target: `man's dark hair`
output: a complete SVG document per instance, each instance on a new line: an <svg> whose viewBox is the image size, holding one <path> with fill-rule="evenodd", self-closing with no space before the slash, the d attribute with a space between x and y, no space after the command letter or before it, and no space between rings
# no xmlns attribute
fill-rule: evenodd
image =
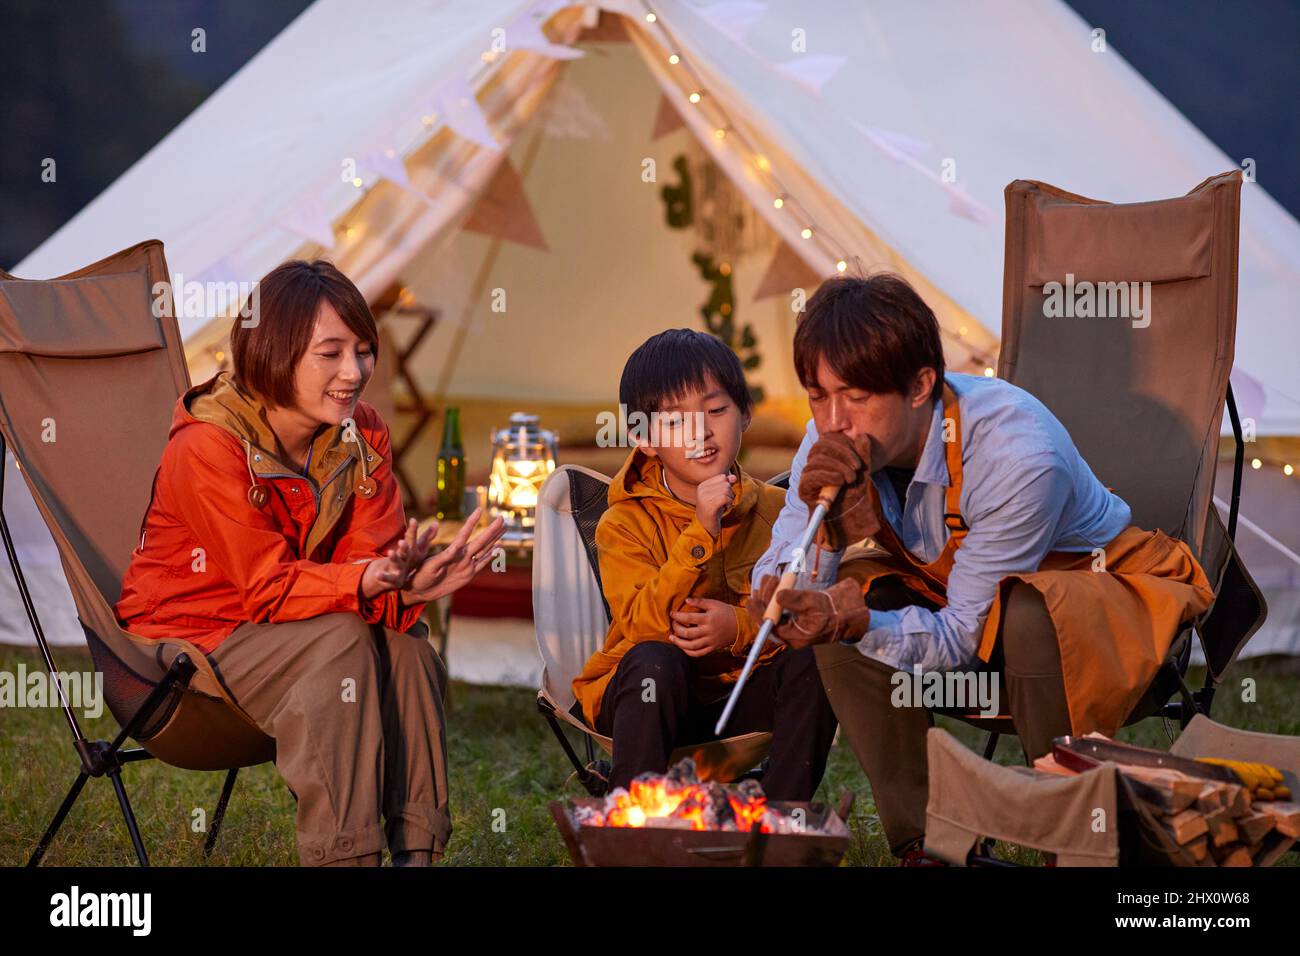
<svg viewBox="0 0 1300 956"><path fill-rule="evenodd" d="M896 274L880 273L868 277L840 276L825 281L807 303L805 313L796 330L793 349L797 375L805 389L818 387L817 372L820 359L824 357L833 372L849 386L874 394L907 393L917 373L927 366L935 369L937 376L932 396L941 388L945 367L938 323L933 312L906 280Z"/></svg>
<svg viewBox="0 0 1300 956"><path fill-rule="evenodd" d="M629 414L637 411L648 415L658 411L690 390L704 387L706 373L710 373L744 414L751 413L752 401L740 362L735 353L715 335L679 327L653 335L632 353L624 367L619 388L619 399Z"/></svg>

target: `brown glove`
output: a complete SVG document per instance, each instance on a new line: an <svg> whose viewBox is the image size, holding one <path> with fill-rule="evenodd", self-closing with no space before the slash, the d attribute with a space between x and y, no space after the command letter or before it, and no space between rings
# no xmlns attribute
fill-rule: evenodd
<svg viewBox="0 0 1300 956"><path fill-rule="evenodd" d="M775 630L776 636L795 649L848 639L854 641L866 633L871 613L866 606L860 583L851 579L845 579L824 590L809 590L787 589L777 592L777 601L784 612L790 612L787 623L778 625Z"/></svg>
<svg viewBox="0 0 1300 956"><path fill-rule="evenodd" d="M873 535L880 529L870 499L870 455L868 439L864 436L854 441L838 431L821 435L811 449L803 469L798 489L799 496L811 512L816 505L820 490L827 485L838 485L841 489L819 531L818 540L826 550L841 551L848 545Z"/></svg>

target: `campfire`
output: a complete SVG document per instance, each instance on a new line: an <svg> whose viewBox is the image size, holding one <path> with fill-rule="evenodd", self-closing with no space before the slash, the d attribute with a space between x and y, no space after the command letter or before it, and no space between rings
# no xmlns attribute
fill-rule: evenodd
<svg viewBox="0 0 1300 956"><path fill-rule="evenodd" d="M628 790L617 788L595 807L576 807L572 812L575 823L581 826L604 827L654 827L749 832L756 827L763 833L801 833L806 825L807 812L797 809L791 814L770 806L760 784L752 778L730 788L716 782L700 782L694 761L686 757L665 775L643 774L633 780Z"/></svg>
<svg viewBox="0 0 1300 956"><path fill-rule="evenodd" d="M618 788L603 798L581 798L551 805L551 810L576 866L682 865L837 865L848 846L848 830L844 822L852 803L852 794L845 794L837 813L822 805L768 800L759 783L751 779L732 785L700 780L693 759L679 761L667 774L644 774L634 779L628 789Z"/></svg>

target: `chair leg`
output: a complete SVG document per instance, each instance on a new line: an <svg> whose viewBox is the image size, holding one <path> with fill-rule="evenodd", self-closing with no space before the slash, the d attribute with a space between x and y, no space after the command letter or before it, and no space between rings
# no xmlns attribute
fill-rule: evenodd
<svg viewBox="0 0 1300 956"><path fill-rule="evenodd" d="M149 863L136 820L123 783L121 779L120 767L109 770L107 774L111 780L131 838L134 849L141 867L148 867Z"/></svg>
<svg viewBox="0 0 1300 956"><path fill-rule="evenodd" d="M992 760L996 750L999 740L999 734L995 732L991 732L987 740L983 756L985 760Z"/></svg>
<svg viewBox="0 0 1300 956"><path fill-rule="evenodd" d="M30 867L37 867L45 852L59 830L65 818L71 809L88 779L89 775L83 771L77 777L55 815L34 850L26 865Z"/></svg>
<svg viewBox="0 0 1300 956"><path fill-rule="evenodd" d="M224 818L226 810L237 776L238 768L232 768L227 773L211 827L205 841L203 849L203 855L205 859L210 855L216 843Z"/></svg>

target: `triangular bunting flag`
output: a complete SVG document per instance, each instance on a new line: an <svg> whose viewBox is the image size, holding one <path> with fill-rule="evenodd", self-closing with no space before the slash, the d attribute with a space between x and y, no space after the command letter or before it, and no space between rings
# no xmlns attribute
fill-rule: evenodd
<svg viewBox="0 0 1300 956"><path fill-rule="evenodd" d="M446 125L463 138L489 149L498 150L502 147L495 139L473 91L466 80L458 79L449 83L434 96L434 108Z"/></svg>
<svg viewBox="0 0 1300 956"><path fill-rule="evenodd" d="M534 14L526 13L507 26L505 33L506 48L524 50L537 53L557 59L570 60L584 57L584 52L565 45L553 43L543 30L540 21L533 18Z"/></svg>
<svg viewBox="0 0 1300 956"><path fill-rule="evenodd" d="M273 217L273 223L329 249L333 249L335 244L332 223L320 198L315 196L303 196L283 209Z"/></svg>
<svg viewBox="0 0 1300 956"><path fill-rule="evenodd" d="M561 82L537 110L538 120L547 135L561 138L611 140L611 134L607 124L584 93L575 85Z"/></svg>
<svg viewBox="0 0 1300 956"><path fill-rule="evenodd" d="M779 296L789 296L794 288L803 288L810 292L821 284L822 278L787 244L783 242L778 245L774 255L753 297L753 301Z"/></svg>
<svg viewBox="0 0 1300 956"><path fill-rule="evenodd" d="M969 196L961 186L945 183L944 187L949 195L949 211L957 215L979 224L987 224L995 218L991 210L975 199Z"/></svg>
<svg viewBox="0 0 1300 956"><path fill-rule="evenodd" d="M840 69L848 60L844 56L819 56L801 55L776 65L776 70L815 94L819 94L824 86Z"/></svg>
<svg viewBox="0 0 1300 956"><path fill-rule="evenodd" d="M679 129L684 128L685 124L680 115L666 96L661 95L653 129L651 139L657 140Z"/></svg>
<svg viewBox="0 0 1300 956"><path fill-rule="evenodd" d="M490 181L463 225L463 229L546 251L548 249L524 189L522 180L507 157L498 166Z"/></svg>
<svg viewBox="0 0 1300 956"><path fill-rule="evenodd" d="M376 150L367 154L362 161L363 167L405 189L411 189L409 177L403 161L395 148L390 146Z"/></svg>

